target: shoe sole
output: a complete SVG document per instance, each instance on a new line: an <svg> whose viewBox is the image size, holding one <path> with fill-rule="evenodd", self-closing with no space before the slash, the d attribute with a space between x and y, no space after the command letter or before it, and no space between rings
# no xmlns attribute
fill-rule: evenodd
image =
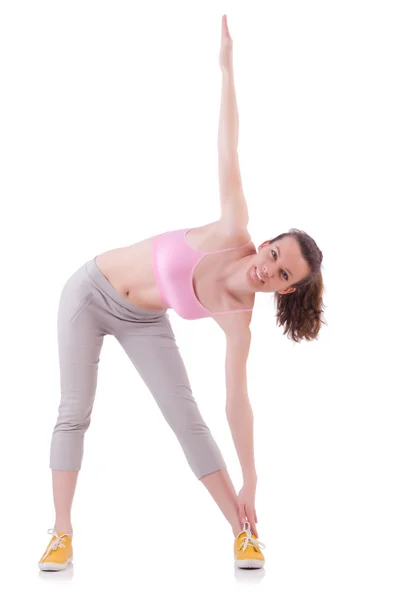
<svg viewBox="0 0 397 600"><path fill-rule="evenodd" d="M63 564L58 563L54 563L48 562L38 563L39 568L44 571L58 571L66 569L69 564L73 561L73 556L72 556Z"/></svg>
<svg viewBox="0 0 397 600"><path fill-rule="evenodd" d="M248 569L255 569L264 567L265 561L248 559L238 560L236 556L234 556L235 561L235 565L239 568Z"/></svg>

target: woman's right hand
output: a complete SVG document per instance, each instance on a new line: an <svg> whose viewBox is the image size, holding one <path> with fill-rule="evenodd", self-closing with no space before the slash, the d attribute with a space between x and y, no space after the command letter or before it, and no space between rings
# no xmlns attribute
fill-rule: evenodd
<svg viewBox="0 0 397 600"><path fill-rule="evenodd" d="M226 15L222 15L221 47L219 57L219 61L222 73L230 73L233 69L233 41L230 35L228 27Z"/></svg>

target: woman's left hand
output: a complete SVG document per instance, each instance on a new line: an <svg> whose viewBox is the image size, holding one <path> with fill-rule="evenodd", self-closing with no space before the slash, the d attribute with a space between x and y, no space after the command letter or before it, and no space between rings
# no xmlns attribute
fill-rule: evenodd
<svg viewBox="0 0 397 600"><path fill-rule="evenodd" d="M233 41L230 35L229 28L228 30L227 16L223 14L222 19L221 45L219 56L219 62L221 69L222 73L228 73L232 72L233 68Z"/></svg>
<svg viewBox="0 0 397 600"><path fill-rule="evenodd" d="M238 505L239 515L240 521L243 527L246 520L249 522L251 531L258 539L258 534L256 526L257 518L255 506L255 502L256 486L253 484L245 484L240 491L238 495Z"/></svg>

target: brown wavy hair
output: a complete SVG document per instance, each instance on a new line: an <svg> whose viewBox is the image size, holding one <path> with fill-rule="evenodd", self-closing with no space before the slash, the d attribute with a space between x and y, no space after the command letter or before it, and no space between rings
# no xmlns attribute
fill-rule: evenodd
<svg viewBox="0 0 397 600"><path fill-rule="evenodd" d="M328 324L320 318L324 312L323 295L324 286L321 269L323 254L313 239L303 231L294 228L270 240L270 244L287 236L292 236L298 241L302 256L308 264L310 271L309 276L291 285L296 291L286 294L275 293L275 304L277 305L276 322L278 326L284 326L283 336L287 333L287 337L295 342L300 342L303 338L309 341L317 340L322 323Z"/></svg>

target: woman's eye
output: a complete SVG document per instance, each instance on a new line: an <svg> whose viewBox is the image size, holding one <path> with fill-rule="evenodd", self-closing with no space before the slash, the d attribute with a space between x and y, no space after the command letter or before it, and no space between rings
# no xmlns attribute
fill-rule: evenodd
<svg viewBox="0 0 397 600"><path fill-rule="evenodd" d="M275 258L276 261L277 256L274 250L272 250L272 254ZM284 277L287 282L288 280L288 275L285 271L283 276L286 275L286 277Z"/></svg>

